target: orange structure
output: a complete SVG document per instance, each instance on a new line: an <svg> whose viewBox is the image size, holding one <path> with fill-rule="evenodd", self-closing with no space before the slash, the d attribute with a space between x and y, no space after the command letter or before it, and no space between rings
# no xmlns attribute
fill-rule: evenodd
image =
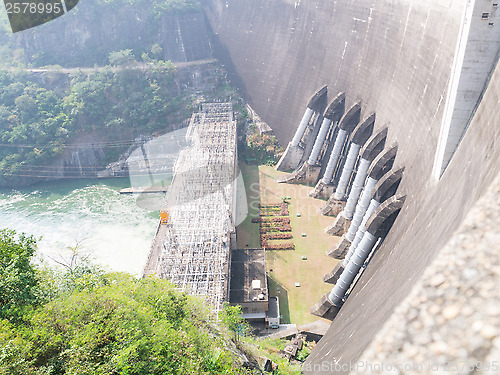
<svg viewBox="0 0 500 375"><path fill-rule="evenodd" d="M168 220L168 212L166 211L161 210L160 213L160 222L162 225L167 224Z"/></svg>

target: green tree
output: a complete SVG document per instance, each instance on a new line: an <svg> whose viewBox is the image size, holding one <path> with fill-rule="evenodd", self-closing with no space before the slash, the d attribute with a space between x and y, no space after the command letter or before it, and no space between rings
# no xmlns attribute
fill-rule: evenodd
<svg viewBox="0 0 500 375"><path fill-rule="evenodd" d="M22 114L23 121L27 122L31 119L37 115L37 104L35 99L25 94L15 99L15 103L18 111Z"/></svg>
<svg viewBox="0 0 500 375"><path fill-rule="evenodd" d="M36 241L33 237L29 237L24 234L16 235L15 231L4 229L0 231L0 318L15 322L23 320L25 312L41 302L41 291L39 279L35 267L31 264L32 258L36 249Z"/></svg>
<svg viewBox="0 0 500 375"><path fill-rule="evenodd" d="M163 50L161 46L158 44L156 43L152 45L151 52L155 59L162 59L163 55Z"/></svg>
<svg viewBox="0 0 500 375"><path fill-rule="evenodd" d="M219 318L226 328L233 333L235 341L237 342L240 340L240 336L243 336L247 334L249 330L249 326L243 318L241 314L241 305L235 305L233 306L226 302L225 302L222 309L219 314Z"/></svg>
<svg viewBox="0 0 500 375"><path fill-rule="evenodd" d="M91 374L95 375L122 374L134 375L153 374L195 374L199 375L220 374L235 374L230 355L222 350L223 344L222 338L213 334L207 323L199 301L182 293L175 291L168 282L154 278L138 280L126 274L108 274L109 281L106 285L74 291L56 298L35 312L26 327L0 326L0 374Z"/></svg>
<svg viewBox="0 0 500 375"><path fill-rule="evenodd" d="M109 60L110 64L115 66L124 65L129 65L135 63L136 61L131 49L126 49L119 51L115 52L111 52L109 56Z"/></svg>

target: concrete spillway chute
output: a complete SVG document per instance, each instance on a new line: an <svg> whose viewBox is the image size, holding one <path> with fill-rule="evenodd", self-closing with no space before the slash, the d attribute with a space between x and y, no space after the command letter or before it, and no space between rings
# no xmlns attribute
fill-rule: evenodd
<svg viewBox="0 0 500 375"><path fill-rule="evenodd" d="M332 147L328 147L332 137L336 134L336 126L345 109L345 95L341 92L329 104L322 117L322 122L316 136L309 138L305 150L304 155L310 154L306 162L300 162L300 167L290 174L277 179L278 182L295 183L316 183L323 168L319 163L323 158L330 151Z"/></svg>
<svg viewBox="0 0 500 375"><path fill-rule="evenodd" d="M277 164L276 169L280 171L287 171L295 169L299 166L304 157L307 157L312 148L312 143L317 134L321 116L325 105L327 93L327 86L324 85L308 100L307 107L300 123L291 141ZM310 147L306 147L310 143Z"/></svg>
<svg viewBox="0 0 500 375"><path fill-rule="evenodd" d="M336 278L336 282L330 293L323 296L317 304L311 307L310 311L312 314L333 320L338 313L343 304L347 294L352 290L355 284L355 280L359 277L360 271L372 254L374 246L380 238L384 238L389 231L397 217L405 201L406 196L393 196L380 205L371 215L366 224L367 229L364 233L358 245L352 252L351 256L343 263L339 265L329 274L325 276L324 280L330 282Z"/></svg>

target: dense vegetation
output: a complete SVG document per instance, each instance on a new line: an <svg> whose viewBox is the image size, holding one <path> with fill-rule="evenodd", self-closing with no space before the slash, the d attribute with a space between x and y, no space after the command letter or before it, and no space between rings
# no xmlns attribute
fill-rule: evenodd
<svg viewBox="0 0 500 375"><path fill-rule="evenodd" d="M247 162L257 164L264 164L274 166L278 161L283 151L283 150L276 138L273 134L260 134L256 125L252 123L248 126L246 137L245 157Z"/></svg>
<svg viewBox="0 0 500 375"><path fill-rule="evenodd" d="M0 175L5 178L29 175L33 166L44 165L62 152L67 143L79 136L93 134L108 142L114 142L126 139L132 139L141 134L150 134L157 129L164 129L186 117L192 111L190 96L178 90L175 80L175 68L171 63L154 60L131 68L135 61L125 50L112 55L110 59L115 65L86 74L77 70L69 76L55 72L47 74L41 79L35 75L20 71L0 71L0 154Z"/></svg>
<svg viewBox="0 0 500 375"><path fill-rule="evenodd" d="M233 374L238 372L232 365L233 359L223 348L223 337L206 322L207 315L197 300L174 290L167 282L152 278L139 280L123 274L108 274L84 264L74 267L63 273L50 270L42 271L31 265L30 261L35 249L35 239L23 236L17 237L13 231L1 230L0 235L0 299L2 308L0 318L0 374L7 374Z"/></svg>
<svg viewBox="0 0 500 375"><path fill-rule="evenodd" d="M7 230L0 230L0 319L7 319L13 322L17 322L21 321L31 308L41 303L43 299L38 276L30 261L34 254L36 241L33 237L28 237L24 235L15 238L15 232Z"/></svg>
<svg viewBox="0 0 500 375"><path fill-rule="evenodd" d="M138 279L126 274L106 272L75 255L65 266L64 271L33 265L32 260L36 250L36 239L7 230L0 230L0 374L52 374L97 375L122 374L133 375L156 374L160 375L245 374L260 373L260 370L243 366L242 353L255 362L255 356L271 358L280 365L275 374L299 374L300 370L289 365L276 351L284 347L284 341L257 341L248 337L241 343L241 335L246 335L248 328L239 315L241 308L226 305L221 315L219 324L209 323L209 316L203 303L198 299L176 291L168 282L154 278Z"/></svg>

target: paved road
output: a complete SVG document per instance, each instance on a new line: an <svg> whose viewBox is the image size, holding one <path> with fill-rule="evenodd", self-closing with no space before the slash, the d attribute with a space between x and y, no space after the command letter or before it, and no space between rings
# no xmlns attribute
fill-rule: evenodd
<svg viewBox="0 0 500 375"><path fill-rule="evenodd" d="M55 72L59 73L68 74L79 72L86 74L89 74L94 72L105 71L109 69L114 72L125 69L138 69L145 70L154 65L150 63L138 63L133 65L125 67L120 66L118 67L103 66L91 67L86 67L64 68L58 67L36 68L27 68L23 70L25 71L35 73ZM173 65L177 68L181 68L191 66L213 63L217 61L216 59L204 59L202 60L198 60L186 62L174 62ZM16 68L12 68L9 70L13 71L17 70Z"/></svg>

